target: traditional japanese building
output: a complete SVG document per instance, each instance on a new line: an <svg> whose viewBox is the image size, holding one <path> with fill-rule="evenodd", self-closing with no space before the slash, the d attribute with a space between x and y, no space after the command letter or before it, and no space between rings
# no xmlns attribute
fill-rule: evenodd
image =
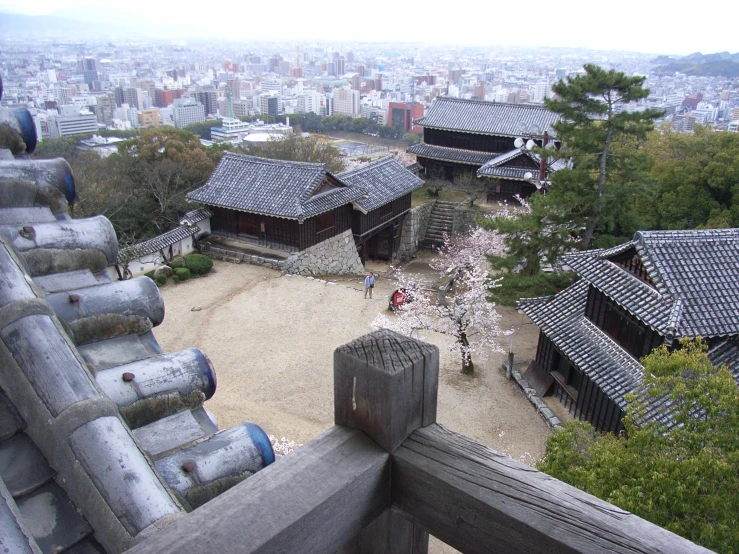
<svg viewBox="0 0 739 554"><path fill-rule="evenodd" d="M389 156L351 171L336 175L329 172L324 164L285 161L226 153L216 169L204 186L188 194L188 200L207 205L212 210L211 233L294 253L314 249L310 268L304 270L313 273L335 273L340 265L341 273L362 271L361 265L367 258L391 260L397 255L404 215L411 209L411 191L422 185L423 181ZM357 262L344 263L347 253L350 258L357 256ZM315 259L324 259L329 265L323 268ZM348 240L352 242L353 252L346 252Z"/></svg>
<svg viewBox="0 0 739 554"><path fill-rule="evenodd" d="M535 180L541 180L540 171L544 170L544 180L560 166L545 163L543 169L540 158L513 144L517 138L527 138L531 136L537 146L542 146L543 132L554 138L554 133L551 127L560 117L540 106L500 103L444 97L437 97L425 117L414 122L424 128L423 142L410 147L407 152L415 154L426 175L451 180L460 173L473 172L482 178L496 180L489 182L488 201L511 201L517 194L525 198L537 190Z"/></svg>
<svg viewBox="0 0 739 554"><path fill-rule="evenodd" d="M252 238L271 248L299 251L350 230L352 226L352 203L365 196L364 191L347 185L330 172L325 164L287 161L262 158L226 152L205 185L187 195L188 200L207 205L212 210L211 228L214 233Z"/></svg>
<svg viewBox="0 0 739 554"><path fill-rule="evenodd" d="M397 162L391 155L377 161L338 175L341 180L350 186L363 190L367 196L354 203L354 210L352 214L352 231L358 251L363 262L368 258L390 260L395 258L399 250L403 219L410 210L412 191L424 184L420 178Z"/></svg>
<svg viewBox="0 0 739 554"><path fill-rule="evenodd" d="M739 229L720 230L668 231L646 231L637 233L631 242L611 249L589 251L566 256L564 261L581 277L576 283L554 296L520 300L519 307L541 329L536 357L524 375L541 395L554 394L575 417L592 423L597 430L617 432L623 428L622 419L626 407L625 396L640 386L645 369L638 360L662 343L673 347L680 337L703 337L709 344L708 355L714 363L727 363L735 378L739 377Z"/></svg>

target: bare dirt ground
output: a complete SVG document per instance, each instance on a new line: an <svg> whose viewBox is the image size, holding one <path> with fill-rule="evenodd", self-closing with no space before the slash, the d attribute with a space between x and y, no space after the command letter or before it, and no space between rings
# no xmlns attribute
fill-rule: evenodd
<svg viewBox="0 0 739 554"><path fill-rule="evenodd" d="M216 395L205 406L217 416L220 428L227 428L246 420L260 424L267 433L303 444L333 424L333 350L370 330L377 313L386 311L388 295L395 289L393 280L378 277L373 300L364 299L360 278L336 278L334 284L298 277L281 276L278 272L244 264L237 265L216 261L211 275L178 284L169 284L162 289L167 313L163 324L155 329L155 335L166 352L195 345L211 358L217 373L218 383ZM528 463L541 458L550 431L514 382L505 380L501 366L506 354L494 354L485 363L477 359L475 376L461 375L458 354L448 351L449 338L430 334L426 339L439 347L441 356L438 422L479 442ZM520 328L513 336L517 359L531 359L536 352L537 328L511 308L500 308L502 329ZM432 552L452 552L444 544L433 541ZM504 336L502 347L507 351L511 338Z"/></svg>

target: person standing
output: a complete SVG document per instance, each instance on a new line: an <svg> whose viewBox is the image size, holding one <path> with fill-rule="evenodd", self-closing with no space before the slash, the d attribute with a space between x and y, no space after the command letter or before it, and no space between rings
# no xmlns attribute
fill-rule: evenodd
<svg viewBox="0 0 739 554"><path fill-rule="evenodd" d="M373 272L368 272L365 278L364 283L364 298L367 299L367 295L369 292L369 298L372 299L372 294L375 282L375 278Z"/></svg>

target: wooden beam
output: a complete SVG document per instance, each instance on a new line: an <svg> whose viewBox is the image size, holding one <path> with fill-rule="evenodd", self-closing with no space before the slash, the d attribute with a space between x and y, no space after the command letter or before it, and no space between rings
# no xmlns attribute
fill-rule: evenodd
<svg viewBox="0 0 739 554"><path fill-rule="evenodd" d="M389 455L360 431L341 427L333 427L287 456L282 458L131 549L129 554L160 554L171 553L208 554L294 552L335 552L389 507Z"/></svg>
<svg viewBox="0 0 739 554"><path fill-rule="evenodd" d="M607 503L456 433L436 424L413 432L392 455L392 490L394 506L408 519L430 531L436 537L462 552L548 553L595 552L705 553L709 551L660 527Z"/></svg>

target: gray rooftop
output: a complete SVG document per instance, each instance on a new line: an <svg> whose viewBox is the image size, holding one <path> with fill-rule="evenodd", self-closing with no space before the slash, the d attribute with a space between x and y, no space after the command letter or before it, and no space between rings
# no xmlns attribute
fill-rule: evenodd
<svg viewBox="0 0 739 554"><path fill-rule="evenodd" d="M604 293L662 335L702 337L730 336L739 334L739 229L717 230L657 231L644 231L636 233L633 241L609 250L596 250L565 256L565 263ZM653 286L637 277L609 259L625 253L632 249L639 256L653 282Z"/></svg>
<svg viewBox="0 0 739 554"><path fill-rule="evenodd" d="M160 251L172 245L197 233L198 230L188 225L182 225L153 238L120 250L117 257L118 263L124 263L130 260L136 259L149 254Z"/></svg>
<svg viewBox="0 0 739 554"><path fill-rule="evenodd" d="M489 153L469 150L418 143L408 148L406 151L415 155L428 158L433 159L477 166L481 166L496 156Z"/></svg>
<svg viewBox="0 0 739 554"><path fill-rule="evenodd" d="M509 136L519 136L526 131L530 132L537 127L539 134L549 130L550 135L555 135L551 127L560 117L556 114L551 112L540 106L489 102L485 101L459 99L442 96L436 98L425 116L415 121L417 125L439 129L490 135Z"/></svg>
<svg viewBox="0 0 739 554"><path fill-rule="evenodd" d="M209 205L284 218L302 220L336 208L356 200L364 195L363 191L348 187L329 172L324 164L287 161L262 158L226 152L215 170L205 185L187 195L188 200ZM330 190L317 192L324 181L331 185Z"/></svg>
<svg viewBox="0 0 739 554"><path fill-rule="evenodd" d="M194 225L204 220L213 216L212 211L206 207L202 207L188 212L180 219L180 225Z"/></svg>
<svg viewBox="0 0 739 554"><path fill-rule="evenodd" d="M368 212L388 203L409 193L423 185L423 180L397 162L394 157L388 156L381 159L352 170L337 175L342 181L351 187L361 189L367 197L356 202L362 209Z"/></svg>

